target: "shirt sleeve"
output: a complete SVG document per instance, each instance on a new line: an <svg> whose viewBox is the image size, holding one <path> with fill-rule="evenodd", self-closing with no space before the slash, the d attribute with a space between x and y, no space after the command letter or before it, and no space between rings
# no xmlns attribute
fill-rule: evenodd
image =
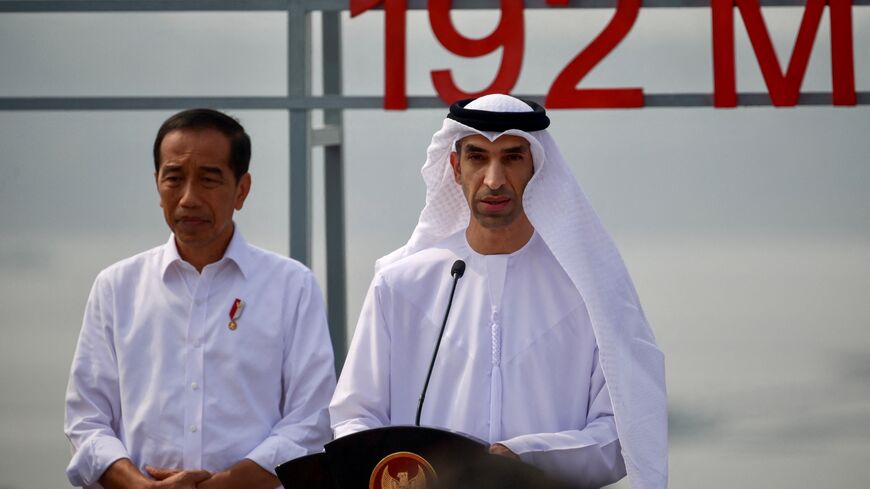
<svg viewBox="0 0 870 489"><path fill-rule="evenodd" d="M390 418L390 335L384 315L383 298L382 294L385 286L380 275L376 275L365 299L360 316L338 384L330 406L330 412L334 434L337 438L357 432L388 425Z"/></svg>
<svg viewBox="0 0 870 489"><path fill-rule="evenodd" d="M127 450L117 435L117 427L120 420L120 399L117 364L113 343L113 331L111 303L111 289L104 272L97 277L87 302L81 331L72 364L66 396L64 430L73 447L73 455L65 473L73 486L89 486L95 484L110 465L121 458L129 458Z"/></svg>
<svg viewBox="0 0 870 489"><path fill-rule="evenodd" d="M267 437L245 456L273 474L277 466L285 462L323 449L323 445L331 439L329 424L328 404L335 385L334 358L321 291L312 274L308 272L303 285L291 326L287 329L288 335L282 369L283 396L281 410L283 417L276 423Z"/></svg>
<svg viewBox="0 0 870 489"><path fill-rule="evenodd" d="M626 471L617 432L609 393L598 358L597 348L594 357L594 367L590 384L590 405L587 415L587 425L581 429L550 433L527 434L499 442L521 457L521 460L532 464L555 476L564 478L580 487L601 487L615 482L626 476Z"/></svg>

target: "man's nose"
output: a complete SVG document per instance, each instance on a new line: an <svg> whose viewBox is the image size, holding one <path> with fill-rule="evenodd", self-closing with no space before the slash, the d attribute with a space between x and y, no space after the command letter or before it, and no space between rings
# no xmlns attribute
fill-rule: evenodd
<svg viewBox="0 0 870 489"><path fill-rule="evenodd" d="M202 203L198 194L199 190L193 181L187 181L182 190L182 194L178 204L182 207L197 207Z"/></svg>
<svg viewBox="0 0 870 489"><path fill-rule="evenodd" d="M486 167L484 179L484 184L491 189L495 190L501 187L505 184L505 178L503 165L497 160L492 160Z"/></svg>

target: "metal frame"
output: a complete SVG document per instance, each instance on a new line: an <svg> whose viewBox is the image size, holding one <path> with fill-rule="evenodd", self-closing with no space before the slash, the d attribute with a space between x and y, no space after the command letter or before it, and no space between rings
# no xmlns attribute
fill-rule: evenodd
<svg viewBox="0 0 870 489"><path fill-rule="evenodd" d="M383 96L343 96L341 66L341 12L349 9L349 0L0 0L0 13L239 11L287 11L288 54L287 69L287 96L280 97L0 97L0 111L78 110L146 110L179 109L201 106L229 109L264 109L287 110L289 117L290 256L306 264L311 261L311 151L314 146L324 146L324 184L329 196L325 204L326 240L327 300L331 334L338 372L345 356L347 319L346 302L343 123L342 111L346 109L377 109L383 107ZM311 16L312 11L322 11L323 96L311 96ZM646 107L713 107L713 95L705 93L678 93L674 94L644 94ZM543 0L525 0L525 7L529 9L590 8L615 8L618 0L571 0L566 7L552 7ZM644 0L642 8L710 7L710 0ZM738 106L771 106L767 92L738 94ZM408 97L408 109L444 108L444 103L435 96ZM454 9L494 9L499 4L494 0L453 0ZM798 105L830 105L833 97L830 93L801 93ZM760 0L762 6L804 6L804 0ZM324 109L324 127L312 128L311 113L315 109ZM427 9L426 0L407 0L408 10ZM857 105L870 105L870 92L857 92ZM870 6L870 0L851 0L854 6ZM542 101L541 95L519 95L533 100Z"/></svg>

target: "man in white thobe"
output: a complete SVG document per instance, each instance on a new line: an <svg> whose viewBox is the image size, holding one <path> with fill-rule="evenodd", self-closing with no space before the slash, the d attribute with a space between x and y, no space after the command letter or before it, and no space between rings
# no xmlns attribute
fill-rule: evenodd
<svg viewBox="0 0 870 489"><path fill-rule="evenodd" d="M501 94L453 104L442 129L432 139L423 173L427 186L426 206L407 245L379 261L330 410L335 437L387 425L412 424L452 285L451 266L457 258L466 262L465 275L459 280L422 411L421 424L463 432L491 443L490 452L522 459L582 487L601 487L628 475L632 488L664 488L667 482L666 413L663 361L619 255L569 171L547 129L549 120L540 106Z"/></svg>

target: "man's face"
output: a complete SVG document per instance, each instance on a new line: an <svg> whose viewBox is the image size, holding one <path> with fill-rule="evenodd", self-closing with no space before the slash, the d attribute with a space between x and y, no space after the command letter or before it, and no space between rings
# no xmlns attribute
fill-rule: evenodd
<svg viewBox="0 0 870 489"><path fill-rule="evenodd" d="M179 246L191 249L204 248L230 238L233 229L232 222L233 211L241 209L250 188L250 175L246 173L237 183L230 166L230 143L227 137L218 131L211 129L172 131L165 136L160 147L160 166L155 175L161 206L167 224L174 233Z"/></svg>
<svg viewBox="0 0 870 489"><path fill-rule="evenodd" d="M460 143L461 153L452 152L451 159L455 181L461 185L474 219L485 228L504 228L515 222L517 218L523 214L522 199L524 190L534 172L533 162L529 144L523 137L509 135L504 135L492 142L480 135L473 135L462 139Z"/></svg>

